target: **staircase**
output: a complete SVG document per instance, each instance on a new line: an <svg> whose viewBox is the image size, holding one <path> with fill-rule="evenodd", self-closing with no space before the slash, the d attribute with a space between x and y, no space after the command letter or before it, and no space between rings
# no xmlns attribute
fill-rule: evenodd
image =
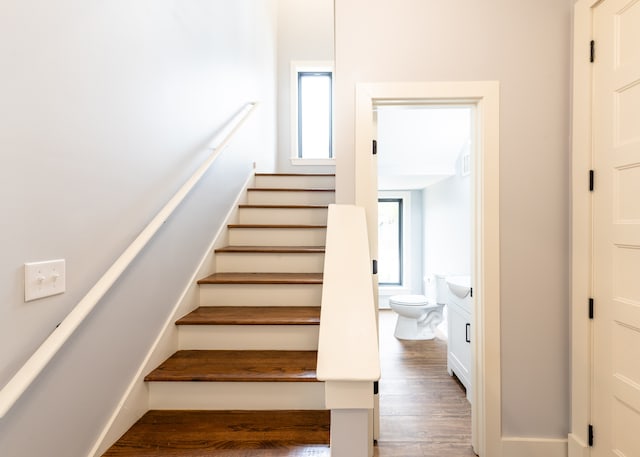
<svg viewBox="0 0 640 457"><path fill-rule="evenodd" d="M199 280L200 306L177 321L179 350L146 376L150 410L102 456L271 456L329 456L330 413L325 407L324 384L316 379L316 364L327 209L335 200L334 175L287 175L255 174L255 187L247 190L247 203L238 207L238 224L228 225L228 246L215 250L216 273Z"/></svg>

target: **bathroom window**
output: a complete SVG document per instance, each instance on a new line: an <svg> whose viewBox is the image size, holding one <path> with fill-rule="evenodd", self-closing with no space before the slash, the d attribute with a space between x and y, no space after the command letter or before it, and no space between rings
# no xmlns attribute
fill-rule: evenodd
<svg viewBox="0 0 640 457"><path fill-rule="evenodd" d="M403 198L378 198L378 276L379 284L383 286L399 286L403 285Z"/></svg>
<svg viewBox="0 0 640 457"><path fill-rule="evenodd" d="M293 157L294 163L314 164L310 162L333 161L333 70L331 64L320 62L293 62L292 69L292 94L293 146L294 150Z"/></svg>

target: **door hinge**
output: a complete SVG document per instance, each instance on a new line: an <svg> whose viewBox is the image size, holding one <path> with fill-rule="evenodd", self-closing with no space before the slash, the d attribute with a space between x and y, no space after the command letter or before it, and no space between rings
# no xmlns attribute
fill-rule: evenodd
<svg viewBox="0 0 640 457"><path fill-rule="evenodd" d="M377 155L377 140L374 139L372 142L372 153L373 155Z"/></svg>
<svg viewBox="0 0 640 457"><path fill-rule="evenodd" d="M378 261L374 259L372 262L372 274L376 275L378 272Z"/></svg>
<svg viewBox="0 0 640 457"><path fill-rule="evenodd" d="M593 425L589 424L588 427L588 445L591 447L593 447L594 439L594 434Z"/></svg>
<svg viewBox="0 0 640 457"><path fill-rule="evenodd" d="M473 297L473 287L470 287L470 297Z"/></svg>
<svg viewBox="0 0 640 457"><path fill-rule="evenodd" d="M379 393L379 381L374 381L373 385L374 391L374 395L378 395Z"/></svg>
<svg viewBox="0 0 640 457"><path fill-rule="evenodd" d="M589 298L589 319L593 319L594 317L594 300L593 298Z"/></svg>
<svg viewBox="0 0 640 457"><path fill-rule="evenodd" d="M595 42L596 41L592 40L590 42L590 61L592 64L595 60Z"/></svg>
<svg viewBox="0 0 640 457"><path fill-rule="evenodd" d="M589 191L594 191L595 181L595 174L594 170L589 170Z"/></svg>

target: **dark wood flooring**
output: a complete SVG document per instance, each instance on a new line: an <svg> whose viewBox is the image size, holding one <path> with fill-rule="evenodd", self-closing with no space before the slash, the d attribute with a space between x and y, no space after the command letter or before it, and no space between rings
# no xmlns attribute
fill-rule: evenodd
<svg viewBox="0 0 640 457"><path fill-rule="evenodd" d="M396 315L390 310L380 310L380 345L382 376L379 384L380 400L380 438L374 452L374 457L475 457L471 444L471 408L466 399L464 387L454 377L450 377L446 370L446 342L438 339L422 341L402 341L393 337Z"/></svg>

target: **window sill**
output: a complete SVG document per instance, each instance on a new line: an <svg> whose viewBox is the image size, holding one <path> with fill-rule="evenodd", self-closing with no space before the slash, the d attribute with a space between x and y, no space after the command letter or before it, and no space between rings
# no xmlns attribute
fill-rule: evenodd
<svg viewBox="0 0 640 457"><path fill-rule="evenodd" d="M295 158L291 158L291 165L295 165L326 166L335 166L336 163L335 158L327 159L313 159Z"/></svg>

